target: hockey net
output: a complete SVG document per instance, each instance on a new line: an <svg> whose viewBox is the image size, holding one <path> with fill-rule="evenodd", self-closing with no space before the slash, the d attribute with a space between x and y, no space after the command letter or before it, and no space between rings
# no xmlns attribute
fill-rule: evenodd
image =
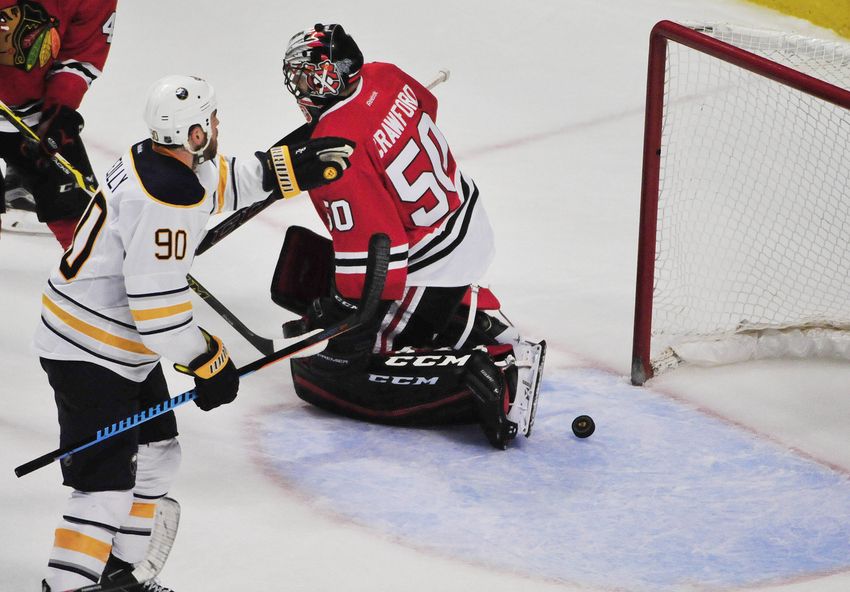
<svg viewBox="0 0 850 592"><path fill-rule="evenodd" d="M684 362L714 364L766 357L850 356L850 89L850 44L806 38L799 35L724 25L683 26L664 20L655 26L650 39L644 160L632 368L632 382L641 384L653 375Z"/></svg>

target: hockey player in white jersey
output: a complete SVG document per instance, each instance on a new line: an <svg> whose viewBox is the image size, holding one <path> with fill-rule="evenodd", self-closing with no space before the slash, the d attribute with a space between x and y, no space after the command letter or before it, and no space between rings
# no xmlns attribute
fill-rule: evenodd
<svg viewBox="0 0 850 592"><path fill-rule="evenodd" d="M151 138L133 145L105 174L100 191L92 198L77 227L72 244L50 277L42 297L42 320L35 337L35 347L55 393L60 429L60 446L81 440L105 425L169 398L160 360L161 355L194 376L198 407L206 411L236 399L239 376L222 342L196 325L186 277L210 214L233 210L275 194L286 198L339 177L348 166L353 144L338 138L325 138L292 146L277 146L244 161L218 155L217 101L213 88L202 79L186 76L170 76L157 81L148 93L144 116ZM62 465L63 483L73 489L57 529L42 590L65 591L100 581L131 582L133 565L144 559L158 500L167 493L181 461L175 417L173 411L68 458ZM144 590L168 590L151 582Z"/></svg>

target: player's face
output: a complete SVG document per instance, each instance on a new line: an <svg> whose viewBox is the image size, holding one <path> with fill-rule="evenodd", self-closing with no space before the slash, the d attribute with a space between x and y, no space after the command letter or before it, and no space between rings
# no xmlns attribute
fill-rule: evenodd
<svg viewBox="0 0 850 592"><path fill-rule="evenodd" d="M298 93L296 96L304 96L308 94L311 90L309 86L306 72L303 70L299 70L294 78L294 85Z"/></svg>

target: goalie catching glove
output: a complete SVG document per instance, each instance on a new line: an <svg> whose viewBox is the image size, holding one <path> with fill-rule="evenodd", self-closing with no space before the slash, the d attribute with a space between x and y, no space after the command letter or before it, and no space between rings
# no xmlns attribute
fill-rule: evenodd
<svg viewBox="0 0 850 592"><path fill-rule="evenodd" d="M195 380L195 404L204 411L209 411L221 405L232 402L237 396L239 384L239 375L237 370L221 340L217 337L211 335L201 328L199 328L207 343L207 351L194 359L186 366L179 364L174 364L174 368L179 372L193 376Z"/></svg>
<svg viewBox="0 0 850 592"><path fill-rule="evenodd" d="M280 198L294 197L304 190L308 190L331 183L341 177L344 170L350 166L350 158L356 144L342 138L324 137L290 145L273 146L269 151L254 153L263 165L263 189L274 193Z"/></svg>

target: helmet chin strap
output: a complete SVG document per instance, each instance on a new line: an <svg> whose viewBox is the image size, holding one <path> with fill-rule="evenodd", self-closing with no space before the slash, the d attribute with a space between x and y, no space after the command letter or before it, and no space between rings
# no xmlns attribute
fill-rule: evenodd
<svg viewBox="0 0 850 592"><path fill-rule="evenodd" d="M197 149L192 149L190 137L183 143L183 148L193 155L195 166L196 166L202 163L206 160L204 154L210 143L212 134L208 132L204 132L206 137L205 143Z"/></svg>

